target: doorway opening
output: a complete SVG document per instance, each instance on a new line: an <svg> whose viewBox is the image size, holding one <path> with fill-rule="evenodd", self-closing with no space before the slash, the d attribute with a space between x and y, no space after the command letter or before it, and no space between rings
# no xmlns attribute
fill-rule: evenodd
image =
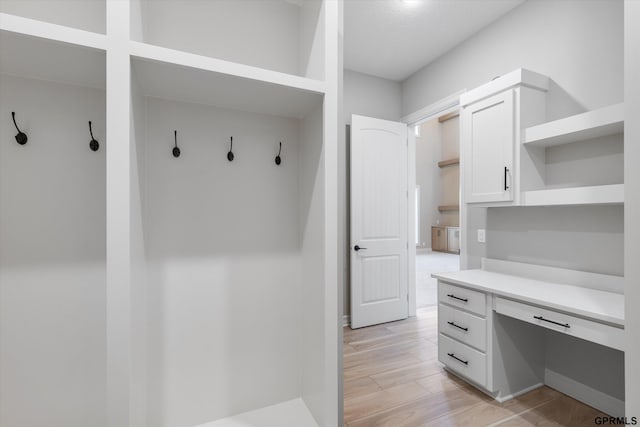
<svg viewBox="0 0 640 427"><path fill-rule="evenodd" d="M416 230L416 257L415 261L416 309L437 305L437 280L432 278L430 274L460 270L460 169L459 164L460 150L459 113L455 111L419 123L414 126L415 138L415 160L416 182L415 206Z"/></svg>

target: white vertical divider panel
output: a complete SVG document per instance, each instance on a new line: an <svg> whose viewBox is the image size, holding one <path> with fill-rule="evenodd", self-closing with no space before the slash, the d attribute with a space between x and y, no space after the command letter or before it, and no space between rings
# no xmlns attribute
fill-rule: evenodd
<svg viewBox="0 0 640 427"><path fill-rule="evenodd" d="M328 426L343 425L343 419L341 409L342 394L340 385L342 380L342 319L340 315L338 280L338 256L339 250L338 231L338 181L338 152L337 145L339 137L339 106L338 91L340 67L339 54L342 50L340 48L340 18L343 7L343 0L325 0L325 76L326 92L324 102L324 160L325 182L325 309L325 358L326 362L325 391L325 416L324 425Z"/></svg>
<svg viewBox="0 0 640 427"><path fill-rule="evenodd" d="M345 211L340 211L340 201L344 200L345 194L340 189L346 190L345 183L340 181L341 175L346 179L346 169L342 175L337 171L337 177L338 188L335 195L338 199L337 210L338 216L336 222L337 243L338 247L337 251L338 259L336 275L337 285L337 313L338 317L337 340L337 367L338 373L337 396L337 414L338 420L343 420L344 409L343 344L344 294L344 288L347 282L344 267L346 245L343 239L346 228L340 231L340 226L337 222L339 220L346 221ZM339 158L342 151L341 144L346 144L346 125L344 119L344 106L343 102L344 82L344 2L340 2L338 6L337 15L337 45L338 75L336 91L338 108L337 137L337 157ZM340 165L336 163L339 170Z"/></svg>
<svg viewBox="0 0 640 427"><path fill-rule="evenodd" d="M637 166L640 161L640 123L633 119L640 115L640 58L640 28L637 24L640 20L640 3L636 0L626 0L624 6L624 21L625 95L625 115L628 119L624 125L624 178L625 186L624 227L625 331L627 347L625 351L625 401L627 417L640 417L640 367L637 362L640 357L640 313L637 309L640 299L640 266L637 261L640 256L640 179L640 172Z"/></svg>
<svg viewBox="0 0 640 427"><path fill-rule="evenodd" d="M129 0L106 1L107 31L106 76L106 115L107 131L106 158L106 174L107 284L107 306L106 310L107 348L107 426L112 427L130 427L132 362L131 353L131 270L130 163L129 121L130 117L130 62L128 50L130 25L129 21L130 9Z"/></svg>
<svg viewBox="0 0 640 427"><path fill-rule="evenodd" d="M409 215L407 235L408 245L408 258L407 266L408 272L407 276L408 286L408 316L412 317L416 315L416 269L415 265L416 259L416 243L415 239L416 229L416 200L415 196L416 186L416 144L414 127L409 127L407 134L407 171L408 181L407 192L408 203L407 210Z"/></svg>

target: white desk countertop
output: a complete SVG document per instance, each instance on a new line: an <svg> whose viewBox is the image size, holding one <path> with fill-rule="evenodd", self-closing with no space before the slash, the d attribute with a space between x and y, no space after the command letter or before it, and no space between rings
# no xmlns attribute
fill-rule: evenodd
<svg viewBox="0 0 640 427"><path fill-rule="evenodd" d="M432 277L451 283L491 293L500 296L585 317L624 327L624 295L616 293L592 289L578 286L531 279L518 276L478 269L453 272L432 274Z"/></svg>

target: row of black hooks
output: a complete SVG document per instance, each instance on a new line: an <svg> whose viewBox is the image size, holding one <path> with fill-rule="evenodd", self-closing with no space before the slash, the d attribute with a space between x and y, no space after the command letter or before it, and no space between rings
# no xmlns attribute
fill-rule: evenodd
<svg viewBox="0 0 640 427"><path fill-rule="evenodd" d="M172 150L172 155L176 158L180 157L181 151L178 146L177 137L177 130L174 130L174 146ZM233 135L230 138L230 147L227 153L227 159L230 163L234 160L235 156L233 152ZM282 148L282 142L279 142L279 150L277 155L275 158L275 164L279 166L282 162L281 154Z"/></svg>
<svg viewBox="0 0 640 427"><path fill-rule="evenodd" d="M24 132L20 130L17 124L15 116L16 112L12 112L12 116L13 122L15 127L18 132L15 136L16 142L20 145L25 145L28 141L28 136ZM93 135L92 130L92 121L88 121L89 127L91 141L90 139L89 145L90 149L95 152L99 150L100 145Z"/></svg>

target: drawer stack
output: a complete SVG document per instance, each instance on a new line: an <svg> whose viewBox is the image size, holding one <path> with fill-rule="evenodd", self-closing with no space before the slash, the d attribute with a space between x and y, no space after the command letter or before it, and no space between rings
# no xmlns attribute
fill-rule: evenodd
<svg viewBox="0 0 640 427"><path fill-rule="evenodd" d="M438 353L439 361L452 371L461 375L482 387L487 388L487 295L482 292L439 281L438 288L439 299L438 314Z"/></svg>

